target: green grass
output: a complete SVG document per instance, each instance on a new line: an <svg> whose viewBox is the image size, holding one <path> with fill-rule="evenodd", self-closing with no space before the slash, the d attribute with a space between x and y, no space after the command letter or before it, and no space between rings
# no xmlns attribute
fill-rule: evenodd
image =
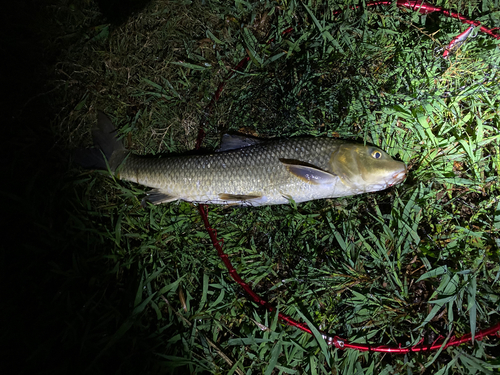
<svg viewBox="0 0 500 375"><path fill-rule="evenodd" d="M180 152L194 149L200 119L215 90L242 58L252 58L245 71L233 75L208 119L204 149L214 149L225 131L245 131L265 137L334 136L376 144L411 167L408 178L402 185L374 194L280 206L252 208L210 206L209 219L237 271L259 294L285 314L356 343L413 346L424 336L426 344L452 333L458 336L499 322L500 170L500 82L498 41L480 33L446 61L439 51L465 26L441 15L421 15L392 6L347 11L334 18L330 12L340 6L321 1L248 2L155 0L118 26L106 23L93 2L59 2L55 18L63 47L51 78L53 107L60 108L51 128L67 151L91 145L90 134L98 108L110 115L129 149L141 154ZM54 372L77 368L85 373L116 373L359 374L364 373L473 374L499 371L498 339L491 338L438 352L403 355L373 354L327 348L322 340L281 324L275 314L256 307L230 278L209 239L196 207L184 202L140 208L144 188L109 178L105 172L85 171L71 165L59 202L64 209L64 233L47 233L45 241L59 243L62 258L51 263L47 278L59 286L46 315L65 323L47 347L35 350L31 360L42 358L46 350L62 345L66 354ZM457 10L492 27L500 25L500 9L488 0L479 3L443 1L434 4ZM280 35L287 26L295 27L289 35Z"/></svg>

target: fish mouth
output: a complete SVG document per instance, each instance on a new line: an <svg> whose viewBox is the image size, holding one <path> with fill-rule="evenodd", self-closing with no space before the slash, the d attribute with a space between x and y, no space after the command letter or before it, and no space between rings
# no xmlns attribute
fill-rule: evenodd
<svg viewBox="0 0 500 375"><path fill-rule="evenodd" d="M387 186L391 187L396 184L398 184L403 181L406 177L406 167L404 170L396 173L392 176L392 182Z"/></svg>

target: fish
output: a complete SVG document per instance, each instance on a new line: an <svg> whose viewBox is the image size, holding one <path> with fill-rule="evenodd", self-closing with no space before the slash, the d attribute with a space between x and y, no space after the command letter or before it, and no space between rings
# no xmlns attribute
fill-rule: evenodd
<svg viewBox="0 0 500 375"><path fill-rule="evenodd" d="M380 148L327 137L303 137L273 140L264 140L238 136L224 136L220 151L202 155L161 156L141 156L128 151L116 137L116 131L110 119L103 113L99 111L97 127L92 130L95 148L81 151L74 158L83 167L107 169L118 179L129 181L152 188L147 194L146 200L154 204L166 203L181 200L195 203L252 206L287 204L292 200L298 203L319 199L342 197L384 190L405 180L407 169L406 164L393 158Z"/></svg>

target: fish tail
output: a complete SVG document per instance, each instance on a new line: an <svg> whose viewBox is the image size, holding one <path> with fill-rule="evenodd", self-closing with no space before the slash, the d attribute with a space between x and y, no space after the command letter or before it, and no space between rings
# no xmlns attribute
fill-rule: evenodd
<svg viewBox="0 0 500 375"><path fill-rule="evenodd" d="M78 164L85 168L94 169L105 169L109 168L113 173L126 157L128 153L120 140L116 136L117 132L109 117L102 112L98 110L98 121L96 126L92 130L92 135L95 148L77 150L74 155L74 161Z"/></svg>

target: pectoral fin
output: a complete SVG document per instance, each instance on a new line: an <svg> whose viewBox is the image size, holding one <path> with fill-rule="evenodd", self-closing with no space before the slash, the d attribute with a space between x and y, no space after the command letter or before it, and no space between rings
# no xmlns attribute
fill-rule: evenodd
<svg viewBox="0 0 500 375"><path fill-rule="evenodd" d="M159 189L154 189L147 192L147 197L144 198L141 203L141 206L146 206L146 202L148 201L153 204L158 205L158 204L171 202L179 199L179 197L170 195L166 193Z"/></svg>
<svg viewBox="0 0 500 375"><path fill-rule="evenodd" d="M287 169L291 174L305 182L315 185L330 184L334 183L337 176L329 172L324 171L314 166L303 163L297 162L291 160L283 159L279 160L285 165Z"/></svg>
<svg viewBox="0 0 500 375"><path fill-rule="evenodd" d="M245 195L233 194L229 194L221 193L223 194L219 194L219 198L224 201L232 202L233 201L250 201L254 199L258 199L262 197L262 194L249 194Z"/></svg>

